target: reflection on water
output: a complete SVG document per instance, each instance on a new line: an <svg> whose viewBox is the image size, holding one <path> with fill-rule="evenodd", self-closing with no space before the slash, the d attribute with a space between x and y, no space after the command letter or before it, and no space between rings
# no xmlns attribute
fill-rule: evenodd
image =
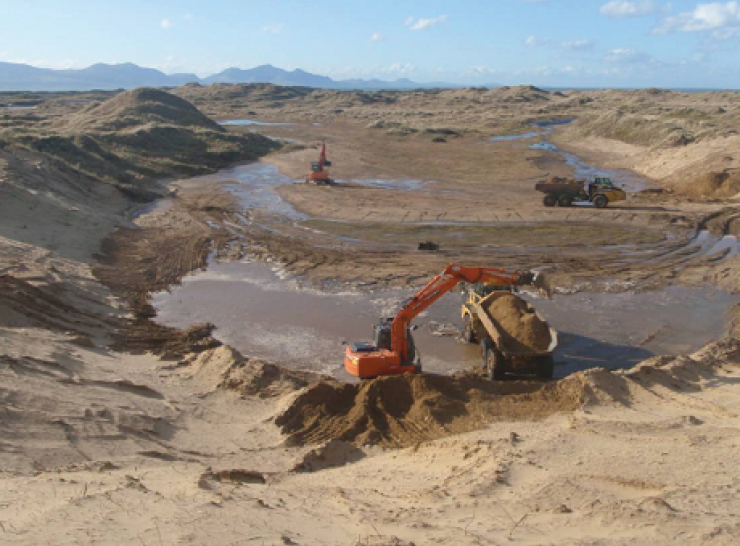
<svg viewBox="0 0 740 546"><path fill-rule="evenodd" d="M155 295L153 301L160 323L184 328L198 322L213 322L217 328L215 336L248 355L278 362L288 367L330 374L344 380L350 379L343 368L344 343L370 339L373 325L380 317L393 317L401 302L413 294L411 289L389 289L367 294L352 290L327 292L302 288L293 280L283 278L266 264L245 262L211 264L208 270L185 278L182 285ZM661 291L645 293L591 294L583 293L556 297L550 300L526 296L560 334L560 346L556 352L556 375L561 376L593 366L616 368L628 367L655 354L675 354L693 351L723 334L729 310L738 299L712 287L692 288L671 287ZM444 296L414 322L421 327L414 334L425 370L438 373L449 373L480 365L478 346L460 343L454 336L434 336L431 331L431 322L461 326L459 292L453 291Z"/></svg>
<svg viewBox="0 0 740 546"><path fill-rule="evenodd" d="M217 122L221 125L242 126L288 126L297 125L294 123L268 122L261 122L256 120L248 119L236 119L232 120L225 120Z"/></svg>

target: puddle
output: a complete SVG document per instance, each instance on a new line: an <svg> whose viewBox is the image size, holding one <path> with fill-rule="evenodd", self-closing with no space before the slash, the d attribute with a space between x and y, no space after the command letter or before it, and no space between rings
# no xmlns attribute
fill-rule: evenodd
<svg viewBox="0 0 740 546"><path fill-rule="evenodd" d="M416 179L360 179L340 180L336 180L341 183L346 183L350 182L364 186L384 189L409 190L420 190L425 189L427 185L434 184L436 182L418 180Z"/></svg>
<svg viewBox="0 0 740 546"><path fill-rule="evenodd" d="M372 335L372 325L382 316L394 316L397 305L413 293L408 290L389 290L368 294L349 292L322 292L311 289L301 289L295 281L283 279L266 264L246 262L213 264L208 270L183 279L182 285L153 296L153 304L158 311L157 322L183 328L201 322L211 322L217 326L216 337L248 355L281 363L290 368L329 374L343 380L351 380L343 365L345 342L368 340ZM420 327L414 334L426 371L446 373L466 368L478 361L478 347L459 343L455 337L433 335L428 325L429 321L452 322L445 316L449 309L456 309L455 317L459 316L460 293L452 293L447 295L424 316L415 321Z"/></svg>
<svg viewBox="0 0 740 546"><path fill-rule="evenodd" d="M280 173L276 166L268 163L250 163L221 170L213 174L181 180L182 183L209 183L228 182L222 186L238 198L242 206L246 209L253 209L286 217L292 220L307 220L308 216L298 211L275 191L281 185L303 183L303 180L292 179ZM364 186L379 188L407 190L419 190L434 182L411 179L352 179L339 182L349 182Z"/></svg>
<svg viewBox="0 0 740 546"><path fill-rule="evenodd" d="M687 353L697 350L710 341L720 338L725 332L731 309L740 299L714 287L687 288L673 286L660 291L639 293L627 292L606 294L596 293L580 293L564 296L556 296L552 299L528 298L560 333L560 347L556 353L556 371L558 376L563 376L588 367L599 366L611 369L630 367L654 355Z"/></svg>
<svg viewBox="0 0 740 546"><path fill-rule="evenodd" d="M292 143L300 143L301 141L297 139L285 137L279 137L275 136L263 135L272 140L277 142ZM255 131L250 131L250 133L254 132Z"/></svg>
<svg viewBox="0 0 740 546"><path fill-rule="evenodd" d="M37 108L37 106L18 106L10 104L8 105L0 105L0 108L7 110L16 111L33 110Z"/></svg>
<svg viewBox="0 0 740 546"><path fill-rule="evenodd" d="M213 174L182 180L183 183L210 183L227 182L222 186L238 198L243 208L248 210L253 209L286 217L293 220L306 220L308 216L295 210L293 206L283 200L275 190L277 187L287 184L303 183L303 180L294 180L280 173L276 166L268 163L251 163L221 170Z"/></svg>
<svg viewBox="0 0 740 546"><path fill-rule="evenodd" d="M531 132L518 135L507 135L491 137L489 142L495 142L512 140L529 139L538 137L542 134L538 132Z"/></svg>
<svg viewBox="0 0 740 546"><path fill-rule="evenodd" d="M353 379L343 369L344 342L370 340L373 325L380 316L393 316L400 302L414 294L410 289L387 290L366 294L349 291L324 292L301 288L295 280L285 279L266 264L246 262L212 264L208 270L185 278L181 286L153 295L153 305L158 310L157 322L183 328L202 321L216 324L215 336L247 355L277 362L290 368L329 374L341 380ZM675 354L693 351L723 334L730 308L738 299L712 287L690 288L671 287L659 292L607 294L573 294L549 300L526 296L560 333L560 346L556 352L556 375L561 376L590 367L601 366L613 369L631 366L655 354ZM460 292L452 291L444 296L414 322L420 327L414 334L425 371L446 374L480 365L477 346L460 343L454 336L434 336L431 331L436 324L460 326Z"/></svg>
<svg viewBox="0 0 740 546"><path fill-rule="evenodd" d="M713 234L706 230L701 230L696 235L688 244L666 252L657 255L646 260L645 263L660 263L672 258L681 261L695 260L701 258L710 259L713 261L724 261L740 254L740 243L736 236L730 235L721 236Z"/></svg>
<svg viewBox="0 0 740 546"><path fill-rule="evenodd" d="M717 239L707 252L707 255L713 255L722 253L725 254L725 259L736 256L740 251L740 243L735 235L726 235L720 238L718 236Z"/></svg>
<svg viewBox="0 0 740 546"><path fill-rule="evenodd" d="M568 119L564 120L556 120L540 121L531 123L532 126L543 128L548 128L556 126L564 125L569 124L574 120L572 119Z"/></svg>
<svg viewBox="0 0 740 546"><path fill-rule="evenodd" d="M263 122L255 120L249 119L235 119L231 120L224 120L217 122L221 125L242 126L291 126L296 125L296 123L272 122Z"/></svg>

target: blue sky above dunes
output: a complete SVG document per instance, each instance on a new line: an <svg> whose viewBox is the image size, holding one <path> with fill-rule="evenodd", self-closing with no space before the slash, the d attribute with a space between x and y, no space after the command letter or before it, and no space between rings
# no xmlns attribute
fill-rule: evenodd
<svg viewBox="0 0 740 546"><path fill-rule="evenodd" d="M169 72L194 72L203 77L232 66L246 68L269 63L286 69L299 68L337 78L409 78L420 82L439 81L470 84L498 83L567 86L648 86L740 88L740 1L717 2L637 0L332 0L292 1L271 0L151 1L135 0L19 1L0 0L0 60L54 68L81 68L97 62L132 62Z"/></svg>

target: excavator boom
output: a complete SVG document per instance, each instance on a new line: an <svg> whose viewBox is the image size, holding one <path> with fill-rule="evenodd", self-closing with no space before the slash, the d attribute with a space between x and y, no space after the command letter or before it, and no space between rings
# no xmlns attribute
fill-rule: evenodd
<svg viewBox="0 0 740 546"><path fill-rule="evenodd" d="M349 373L362 378L418 372L421 368L415 362L415 351L410 332L411 321L460 282L486 282L514 286L534 283L535 275L529 272L511 272L498 268L472 268L451 264L439 275L435 277L413 297L407 300L393 319L382 320L375 328L375 343L353 343L346 349L345 366Z"/></svg>

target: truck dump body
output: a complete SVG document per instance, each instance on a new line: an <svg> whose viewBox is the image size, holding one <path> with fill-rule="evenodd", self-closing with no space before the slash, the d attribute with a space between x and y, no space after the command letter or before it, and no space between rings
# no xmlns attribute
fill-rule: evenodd
<svg viewBox="0 0 740 546"><path fill-rule="evenodd" d="M510 358L521 358L545 356L551 355L557 346L558 340L557 334L537 312L527 303L521 300L526 306L528 313L532 314L546 327L549 338L540 346L529 346L520 342L508 331L502 326L500 319L492 315L489 310L494 300L504 297L516 297L506 292L493 292L478 302L471 304L485 333L479 331L478 338L483 339L486 333L505 357Z"/></svg>
<svg viewBox="0 0 740 546"><path fill-rule="evenodd" d="M536 191L547 194L548 193L561 194L565 193L582 199L587 199L588 195L584 189L584 182L571 180L565 181L557 181L547 180L549 181L538 182L535 186Z"/></svg>

